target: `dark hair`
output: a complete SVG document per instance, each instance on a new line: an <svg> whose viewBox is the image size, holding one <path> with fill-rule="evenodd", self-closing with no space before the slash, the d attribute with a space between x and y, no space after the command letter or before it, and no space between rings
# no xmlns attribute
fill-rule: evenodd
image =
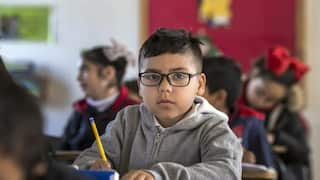
<svg viewBox="0 0 320 180"><path fill-rule="evenodd" d="M28 93L25 89L12 83L11 85L0 89L0 151L6 155L8 155L17 161L22 167L26 174L30 174L31 170L38 163L44 160L45 156L44 151L44 146L42 130L43 125L41 112L33 96Z"/></svg>
<svg viewBox="0 0 320 180"><path fill-rule="evenodd" d="M137 83L137 79L132 80L128 81L127 81L124 83L125 85L129 90L130 91L136 94L140 93L139 92L138 86Z"/></svg>
<svg viewBox="0 0 320 180"><path fill-rule="evenodd" d="M7 86L9 86L7 85L13 83L13 80L6 69L6 68L2 59L0 55L0 80L1 84L0 86L4 87Z"/></svg>
<svg viewBox="0 0 320 180"><path fill-rule="evenodd" d="M271 80L283 85L288 88L292 86L292 85L296 83L294 72L291 68L288 68L284 73L279 76L277 76L270 70L266 68L266 60L264 56L257 59L253 66L253 70L255 70L255 77L260 77L266 80Z"/></svg>
<svg viewBox="0 0 320 180"><path fill-rule="evenodd" d="M26 89L15 84L12 79L7 79L7 82L5 86L1 85L0 90L0 152L13 158L19 163L26 172L26 174L30 174L32 168L39 162L45 159L44 151L44 147L42 130L43 126L43 118L36 100L35 97L28 93ZM0 61L1 76L10 76L4 67L2 62Z"/></svg>
<svg viewBox="0 0 320 180"><path fill-rule="evenodd" d="M112 48L108 46L97 46L87 50L82 51L81 55L82 59L88 60L89 61L102 67L112 66L115 68L116 72L116 85L119 87L121 83L126 69L127 61L125 57L123 56L118 57L115 59L111 59L106 55L105 51Z"/></svg>
<svg viewBox="0 0 320 180"><path fill-rule="evenodd" d="M139 54L139 71L141 70L142 60L145 58L157 56L165 53L180 54L187 53L185 52L190 51L194 57L196 65L198 66L197 69L200 73L202 70L202 56L200 48L201 41L191 35L191 33L186 31L182 29L178 29L160 28L155 32L145 41L140 49Z"/></svg>
<svg viewBox="0 0 320 180"><path fill-rule="evenodd" d="M229 109L231 109L238 98L240 96L242 84L241 79L241 72L240 65L234 60L230 58L222 56L218 57L208 57L204 58L203 62L204 66L203 65L203 70L207 77L207 86L210 94L215 92L219 90L225 90L227 93L227 100L226 104Z"/></svg>

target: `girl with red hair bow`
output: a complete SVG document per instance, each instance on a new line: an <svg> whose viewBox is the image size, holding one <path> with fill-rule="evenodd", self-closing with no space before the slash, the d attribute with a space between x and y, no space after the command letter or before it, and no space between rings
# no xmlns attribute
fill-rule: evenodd
<svg viewBox="0 0 320 180"><path fill-rule="evenodd" d="M277 155L276 161L283 162L279 164L280 179L297 179L301 180L308 179L309 166L309 148L307 142L307 127L299 112L295 109L291 108L290 104L291 100L294 96L292 90L302 78L309 69L307 65L303 64L300 60L295 57L293 57L287 49L281 46L276 46L268 50L267 53L257 60L252 69L250 76L245 84L243 96L240 102L253 108L265 114L265 126L268 133L268 140L271 145L279 145L285 148L285 152L284 153Z"/></svg>

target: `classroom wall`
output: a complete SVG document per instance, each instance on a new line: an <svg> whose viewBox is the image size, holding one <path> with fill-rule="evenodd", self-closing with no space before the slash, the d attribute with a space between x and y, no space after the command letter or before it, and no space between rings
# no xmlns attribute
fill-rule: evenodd
<svg viewBox="0 0 320 180"><path fill-rule="evenodd" d="M0 54L11 60L21 59L34 61L38 68L38 73L44 76L49 77L47 87L47 98L43 104L44 115L46 119L46 123L45 132L48 134L58 136L62 134L65 123L71 111L71 105L73 101L82 96L82 93L76 81L77 69L80 60L79 53L81 49L102 43L104 44L109 43L109 38L113 37L117 39L121 42L127 44L130 49L136 52L138 48L138 33L139 26L138 9L139 7L138 0L123 0L119 1L103 0L1 0L0 3L19 4L47 4L53 7L53 29L55 38L54 42L46 43L14 42L0 42ZM135 75L135 69L131 68L126 78L131 77Z"/></svg>
<svg viewBox="0 0 320 180"><path fill-rule="evenodd" d="M320 134L320 119L319 121L320 113L320 80L319 82L320 72L319 70L320 66L320 30L320 13L318 9L320 6L320 0L311 0L309 1L305 1L306 5L304 17L306 21L306 40L304 44L306 52L306 59L311 68L311 70L307 77L307 91L308 99L307 108L305 114L310 122L311 128L311 135L312 155L314 179L320 179L320 172L318 171L320 168L320 140L319 142Z"/></svg>
<svg viewBox="0 0 320 180"><path fill-rule="evenodd" d="M50 78L47 87L47 92L48 96L43 106L44 113L46 120L46 125L45 132L49 134L59 136L61 134L67 118L71 110L71 103L82 95L81 91L76 81L77 68L76 65L79 61L79 51L84 48L101 43L107 42L110 37L114 37L128 45L130 49L137 51L139 42L139 0L123 0L119 1L103 0L1 0L0 2L10 3L39 4L48 4L53 7L54 13L55 28L56 38L55 42L48 43L10 42L0 42L0 54L10 59L29 59L34 61L39 68L39 73ZM311 140L313 156L314 169L320 168L320 145L319 141L320 133L319 109L320 103L320 82L319 84L320 71L316 68L320 68L320 12L315 9L320 6L320 1L316 0L306 1L304 20L306 25L305 30L306 38L302 45L305 48L306 60L312 69L306 79L308 99L308 104L305 113L311 125ZM320 172L315 170L314 171L314 179L320 179ZM134 76L136 70L132 68L126 78Z"/></svg>

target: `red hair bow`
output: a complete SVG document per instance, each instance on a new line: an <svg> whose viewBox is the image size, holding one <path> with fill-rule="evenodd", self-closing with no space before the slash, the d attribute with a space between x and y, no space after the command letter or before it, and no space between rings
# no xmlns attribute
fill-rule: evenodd
<svg viewBox="0 0 320 180"><path fill-rule="evenodd" d="M281 46L277 46L273 48L272 48L268 51L267 60L267 69L268 69L273 72L276 76L279 76L286 72L288 68L291 68L294 72L296 81L300 80L305 73L309 70L309 67L301 62L300 60L290 55L290 52L285 48Z"/></svg>

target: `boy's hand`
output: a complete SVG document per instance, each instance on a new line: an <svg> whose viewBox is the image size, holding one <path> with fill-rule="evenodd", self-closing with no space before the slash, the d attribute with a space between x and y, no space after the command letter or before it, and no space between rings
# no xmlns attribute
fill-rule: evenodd
<svg viewBox="0 0 320 180"><path fill-rule="evenodd" d="M121 180L154 180L154 178L152 174L146 171L142 170L133 170L131 171L130 171L121 178Z"/></svg>
<svg viewBox="0 0 320 180"><path fill-rule="evenodd" d="M112 169L111 164L111 163L107 161L103 161L102 159L97 159L90 167L91 170L108 170Z"/></svg>
<svg viewBox="0 0 320 180"><path fill-rule="evenodd" d="M256 158L253 152L250 151L243 147L243 157L242 162L251 163L255 164L256 162Z"/></svg>

